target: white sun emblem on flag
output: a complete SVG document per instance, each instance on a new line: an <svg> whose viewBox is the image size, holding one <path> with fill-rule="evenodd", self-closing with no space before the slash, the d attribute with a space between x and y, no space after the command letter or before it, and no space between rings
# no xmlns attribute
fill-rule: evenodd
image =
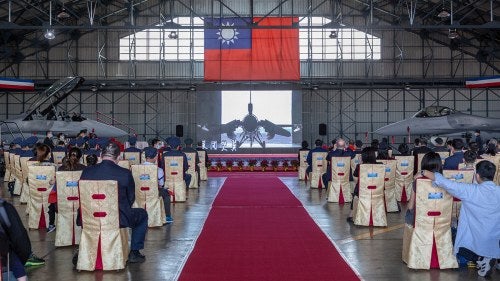
<svg viewBox="0 0 500 281"><path fill-rule="evenodd" d="M234 23L225 22L227 23L226 24L222 23L222 28L215 34L219 35L218 39L222 41L222 44L227 43L225 44L230 45L231 43L235 44L235 40L239 39L238 36L240 33L234 28L225 28L234 26Z"/></svg>

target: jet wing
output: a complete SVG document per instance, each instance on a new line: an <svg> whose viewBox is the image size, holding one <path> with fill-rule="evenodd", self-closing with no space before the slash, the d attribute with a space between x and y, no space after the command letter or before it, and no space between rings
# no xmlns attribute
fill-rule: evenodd
<svg viewBox="0 0 500 281"><path fill-rule="evenodd" d="M266 119L264 120L259 121L259 125L262 126L267 133L268 135L268 139L273 139L276 134L279 135L287 137L291 137L291 133L280 126L276 125L270 121Z"/></svg>

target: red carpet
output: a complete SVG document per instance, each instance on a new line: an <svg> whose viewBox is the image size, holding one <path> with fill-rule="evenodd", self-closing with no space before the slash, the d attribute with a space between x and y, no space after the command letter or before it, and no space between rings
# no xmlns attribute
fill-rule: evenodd
<svg viewBox="0 0 500 281"><path fill-rule="evenodd" d="M180 280L202 280L206 281L235 280L348 280L360 280L343 259L329 240L304 209L302 205L278 178L250 176L243 177L231 177L227 179L215 201L201 233L180 275Z"/></svg>

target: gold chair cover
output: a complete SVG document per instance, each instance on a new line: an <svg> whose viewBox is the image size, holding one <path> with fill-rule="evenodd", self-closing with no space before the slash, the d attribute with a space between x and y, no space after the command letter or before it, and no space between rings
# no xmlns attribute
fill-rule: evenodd
<svg viewBox="0 0 500 281"><path fill-rule="evenodd" d="M200 180L202 181L206 181L208 178L208 173L205 161L206 153L206 151L204 151L200 150L202 151L197 151L200 162L198 165L199 167L200 175Z"/></svg>
<svg viewBox="0 0 500 281"><path fill-rule="evenodd" d="M10 181L11 173L10 158L9 154L10 155L9 151L4 151L4 153L5 169L6 169L4 177L4 182L8 182Z"/></svg>
<svg viewBox="0 0 500 281"><path fill-rule="evenodd" d="M141 162L141 152L123 152L124 156L123 159L129 161L131 165L139 165Z"/></svg>
<svg viewBox="0 0 500 281"><path fill-rule="evenodd" d="M116 181L110 180L95 181L85 180L79 180L80 205L82 220L82 231L78 257L77 270L81 270L92 271L101 269L104 270L117 270L125 268L128 252L128 240L127 229L120 229L119 224L118 185Z"/></svg>
<svg viewBox="0 0 500 281"><path fill-rule="evenodd" d="M327 152L314 152L312 155L312 171L310 177L310 187L313 188L321 188L325 186L322 180L322 175L326 172L327 166L327 162L326 158L327 156Z"/></svg>
<svg viewBox="0 0 500 281"><path fill-rule="evenodd" d="M187 158L189 168L188 169L186 173L191 175L191 180L189 186L189 188L197 188L199 187L198 180L198 173L195 168L196 166L196 152L187 152L189 153L185 153Z"/></svg>
<svg viewBox="0 0 500 281"><path fill-rule="evenodd" d="M20 159L20 156L14 154L13 158L15 174L15 182L14 189L13 193L16 195L20 195L22 190L23 185L22 178L22 171Z"/></svg>
<svg viewBox="0 0 500 281"><path fill-rule="evenodd" d="M475 172L475 170L443 170L443 176L451 180L463 183L473 183ZM452 212L452 216L457 219L459 218L460 211L461 205L461 201L457 199L453 199Z"/></svg>
<svg viewBox="0 0 500 281"><path fill-rule="evenodd" d="M165 170L165 187L168 187L174 194L171 202L185 202L187 198L186 189L186 185L183 176L183 156L164 156Z"/></svg>
<svg viewBox="0 0 500 281"><path fill-rule="evenodd" d="M443 189L433 186L431 180L420 178L416 180L415 209L415 226L410 234L409 244L406 258L408 267L415 269L430 269L432 253L435 244L440 269L458 268L457 260L453 253L453 249L451 233L451 228L452 196Z"/></svg>
<svg viewBox="0 0 500 281"><path fill-rule="evenodd" d="M20 203L27 203L29 199L29 195L28 176L28 165L29 159L32 157L20 157L21 169L22 178L21 181L22 184L20 198ZM37 163L36 161L33 162Z"/></svg>
<svg viewBox="0 0 500 281"><path fill-rule="evenodd" d="M436 152L440 155L442 163L443 165L445 160L445 159L450 156L450 152L448 151L438 151L440 152Z"/></svg>
<svg viewBox="0 0 500 281"><path fill-rule="evenodd" d="M350 157L331 157L331 166L332 178L329 184L328 189L327 202L333 202L343 204L343 203L352 201L352 194L351 196L349 177L350 173L351 159Z"/></svg>
<svg viewBox="0 0 500 281"><path fill-rule="evenodd" d="M28 204L29 212L28 227L31 229L35 229L46 228L48 224L48 197L51 191L51 185L48 183L55 178L55 166L51 165L32 165L28 167L29 176L28 174L30 204Z"/></svg>
<svg viewBox="0 0 500 281"><path fill-rule="evenodd" d="M399 212L398 203L396 197L396 186L395 182L396 174L397 160L380 160L385 166L385 177L384 190L385 200L386 212Z"/></svg>
<svg viewBox="0 0 500 281"><path fill-rule="evenodd" d="M384 200L384 190L385 168L384 164L360 164L359 191L359 199L356 210L354 213L354 225L372 226L387 226L387 221Z"/></svg>
<svg viewBox="0 0 500 281"><path fill-rule="evenodd" d="M126 169L129 170L131 169L131 165L130 161L126 160L119 160L117 164L121 167Z"/></svg>
<svg viewBox="0 0 500 281"><path fill-rule="evenodd" d="M59 166L62 165L62 160L65 156L67 154L63 151L55 151L51 153L53 154L52 155L54 163L55 164Z"/></svg>
<svg viewBox="0 0 500 281"><path fill-rule="evenodd" d="M299 158L300 156L299 167L298 176L299 180L307 180L307 175L306 171L308 166L307 160L307 156L309 152L310 151L299 151Z"/></svg>
<svg viewBox="0 0 500 281"><path fill-rule="evenodd" d="M81 227L77 226L76 223L77 211L79 207L79 195L78 182L83 171L56 171L57 199L58 209L56 225L55 246L57 247L74 245L79 244L81 235Z"/></svg>
<svg viewBox="0 0 500 281"><path fill-rule="evenodd" d="M361 154L355 154L354 158L351 159L351 171L354 171L357 165L360 163L361 159ZM353 175L353 179L354 185L358 182L358 177L354 177ZM353 192L354 190L352 189L351 191Z"/></svg>
<svg viewBox="0 0 500 281"><path fill-rule="evenodd" d="M417 154L417 166L415 170L413 170L417 172L421 170L421 165L423 157L424 157L425 153L421 153Z"/></svg>
<svg viewBox="0 0 500 281"><path fill-rule="evenodd" d="M158 167L155 165L132 165L132 172L135 183L135 195L136 200L134 203L134 207L142 208L146 210L148 214L148 227L155 227L162 226L166 222L166 218L163 199L159 196L158 187Z"/></svg>
<svg viewBox="0 0 500 281"><path fill-rule="evenodd" d="M409 200L412 191L413 181L414 162L415 156L394 156L397 162L395 183L396 185L396 197L397 201L406 202Z"/></svg>

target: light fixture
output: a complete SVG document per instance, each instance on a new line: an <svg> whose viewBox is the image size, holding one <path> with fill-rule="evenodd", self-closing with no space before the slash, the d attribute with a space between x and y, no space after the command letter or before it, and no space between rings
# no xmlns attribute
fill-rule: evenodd
<svg viewBox="0 0 500 281"><path fill-rule="evenodd" d="M458 34L456 29L449 29L449 31L448 38L451 39L455 39L459 38L459 34Z"/></svg>
<svg viewBox="0 0 500 281"><path fill-rule="evenodd" d="M177 39L178 37L178 35L176 31L171 31L169 35L168 34L168 38L173 39Z"/></svg>
<svg viewBox="0 0 500 281"><path fill-rule="evenodd" d="M319 89L319 85L315 84L314 83L311 87L311 89L316 91L317 90Z"/></svg>
<svg viewBox="0 0 500 281"><path fill-rule="evenodd" d="M404 87L405 87L405 90L410 90L411 88L409 84L407 82Z"/></svg>
<svg viewBox="0 0 500 281"><path fill-rule="evenodd" d="M337 31L331 31L330 36L329 34L329 38L334 39L338 37Z"/></svg>
<svg viewBox="0 0 500 281"><path fill-rule="evenodd" d="M44 36L46 39L51 40L55 38L55 34L54 29L50 28L52 27L52 1L50 1L49 4L49 27L46 31L44 35Z"/></svg>
<svg viewBox="0 0 500 281"><path fill-rule="evenodd" d="M64 7L63 7L57 16L57 18L62 19L66 19L70 17L70 16L66 11Z"/></svg>
<svg viewBox="0 0 500 281"><path fill-rule="evenodd" d="M53 29L47 29L44 35L45 38L49 40L51 40L55 38L55 33Z"/></svg>
<svg viewBox="0 0 500 281"><path fill-rule="evenodd" d="M444 19L450 17L451 14L445 9L445 5L444 0L443 1L442 8L441 12L436 16L442 19Z"/></svg>
<svg viewBox="0 0 500 281"><path fill-rule="evenodd" d="M196 91L196 87L194 84L190 86L189 89L191 91Z"/></svg>

